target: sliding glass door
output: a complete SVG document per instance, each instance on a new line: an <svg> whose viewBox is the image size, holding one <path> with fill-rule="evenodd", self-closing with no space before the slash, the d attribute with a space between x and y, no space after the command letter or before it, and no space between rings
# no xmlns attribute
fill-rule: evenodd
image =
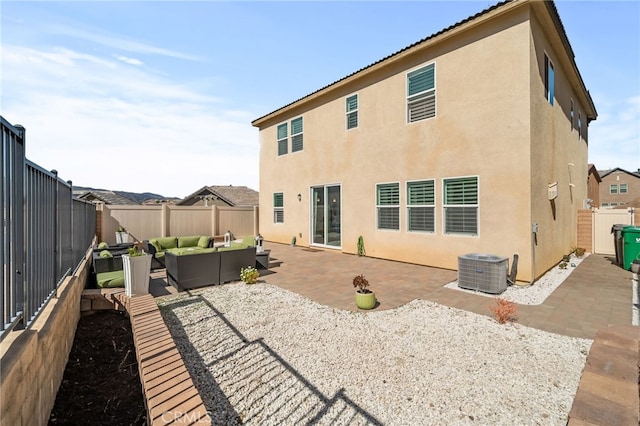
<svg viewBox="0 0 640 426"><path fill-rule="evenodd" d="M312 232L312 244L319 245L337 247L341 247L341 189L339 185L334 185L330 186L319 186L311 188L312 202L311 216Z"/></svg>

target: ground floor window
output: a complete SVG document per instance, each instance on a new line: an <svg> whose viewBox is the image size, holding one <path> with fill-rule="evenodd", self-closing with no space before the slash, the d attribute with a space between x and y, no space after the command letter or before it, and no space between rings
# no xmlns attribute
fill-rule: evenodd
<svg viewBox="0 0 640 426"><path fill-rule="evenodd" d="M381 230L399 230L400 228L399 220L400 206L399 183L385 183L376 185L377 224L377 228Z"/></svg>
<svg viewBox="0 0 640 426"><path fill-rule="evenodd" d="M284 223L284 200L282 192L278 192L273 194L273 205L274 223Z"/></svg>
<svg viewBox="0 0 640 426"><path fill-rule="evenodd" d="M443 179L444 234L451 234L478 235L478 226L479 194L478 176L473 177L466 177Z"/></svg>
<svg viewBox="0 0 640 426"><path fill-rule="evenodd" d="M419 181L407 182L407 199L408 231L412 231L435 232L435 185L434 180Z"/></svg>

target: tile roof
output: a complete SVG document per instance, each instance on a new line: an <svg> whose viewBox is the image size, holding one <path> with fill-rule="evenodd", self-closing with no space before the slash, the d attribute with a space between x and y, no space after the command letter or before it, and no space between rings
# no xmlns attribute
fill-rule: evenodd
<svg viewBox="0 0 640 426"><path fill-rule="evenodd" d="M97 200L111 205L138 205L139 203L135 201L115 193L113 191L103 190L93 190L91 191L87 191L78 196L76 198L92 202Z"/></svg>
<svg viewBox="0 0 640 426"><path fill-rule="evenodd" d="M209 192L224 201L231 206L257 206L259 203L259 193L256 191L246 186L220 185L212 185L203 187L189 195L176 204L180 205L185 204L185 202L205 192Z"/></svg>

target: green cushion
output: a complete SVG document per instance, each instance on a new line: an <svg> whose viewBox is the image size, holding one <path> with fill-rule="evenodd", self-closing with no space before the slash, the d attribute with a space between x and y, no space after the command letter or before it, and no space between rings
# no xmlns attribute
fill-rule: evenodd
<svg viewBox="0 0 640 426"><path fill-rule="evenodd" d="M229 251L234 250L243 249L253 246L251 245L246 244L243 242L231 242L231 243L229 247L220 247L219 246L218 251Z"/></svg>
<svg viewBox="0 0 640 426"><path fill-rule="evenodd" d="M155 248L156 252L160 252L163 251L163 250L159 243L157 238L153 238L155 239L150 239L149 242Z"/></svg>
<svg viewBox="0 0 640 426"><path fill-rule="evenodd" d="M161 251L164 251L168 249L176 248L177 246L177 238L175 237L162 237L156 239L160 247Z"/></svg>
<svg viewBox="0 0 640 426"><path fill-rule="evenodd" d="M178 256L197 254L214 252L217 250L214 248L178 248L174 249L171 249L170 252Z"/></svg>
<svg viewBox="0 0 640 426"><path fill-rule="evenodd" d="M211 238L207 236L201 236L198 241L197 246L201 248L208 248L209 246L210 240Z"/></svg>
<svg viewBox="0 0 640 426"><path fill-rule="evenodd" d="M113 257L113 254L107 250L102 250L101 252L100 250L99 257L102 258L109 258Z"/></svg>
<svg viewBox="0 0 640 426"><path fill-rule="evenodd" d="M178 237L178 242L177 246L178 248L187 247L197 247L199 242L200 236L188 236L186 237Z"/></svg>
<svg viewBox="0 0 640 426"><path fill-rule="evenodd" d="M244 245L245 243L247 247L256 245L255 244L255 237L250 235L249 236L245 236L242 238L242 242Z"/></svg>
<svg viewBox="0 0 640 426"><path fill-rule="evenodd" d="M97 285L100 288L105 288L124 287L125 284L124 279L124 270L115 271L99 273L96 275Z"/></svg>
<svg viewBox="0 0 640 426"><path fill-rule="evenodd" d="M109 247L107 243L105 242L100 242L97 247L99 249L105 249Z"/></svg>

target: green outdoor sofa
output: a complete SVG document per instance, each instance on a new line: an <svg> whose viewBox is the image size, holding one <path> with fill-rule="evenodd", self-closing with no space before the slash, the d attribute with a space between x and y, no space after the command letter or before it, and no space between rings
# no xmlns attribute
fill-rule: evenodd
<svg viewBox="0 0 640 426"><path fill-rule="evenodd" d="M103 248L102 250L94 250L93 255L93 271L95 274L97 288L106 288L125 287L124 273L121 254L114 255L113 252Z"/></svg>
<svg viewBox="0 0 640 426"><path fill-rule="evenodd" d="M188 253L190 254L213 248L213 239L208 236L186 236L184 237L163 237L153 238L146 241L148 250L153 255L151 269L165 268L165 255L168 251L177 255Z"/></svg>
<svg viewBox="0 0 640 426"><path fill-rule="evenodd" d="M246 237L242 240L233 242L228 246L216 247L199 250L185 251L178 253L171 251L166 252L164 258L166 269L167 282L179 291L240 280L240 270L248 266L255 266L256 258L256 249L253 243L253 237Z"/></svg>

